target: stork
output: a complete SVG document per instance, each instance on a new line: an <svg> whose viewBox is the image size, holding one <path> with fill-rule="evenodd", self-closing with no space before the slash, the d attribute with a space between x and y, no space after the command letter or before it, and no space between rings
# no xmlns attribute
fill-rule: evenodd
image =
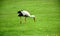
<svg viewBox="0 0 60 36"><path fill-rule="evenodd" d="M20 18L20 25L22 22L21 18L22 16L25 17L25 24L26 22L26 17L34 18L33 19L35 23L35 15L30 15L30 13L28 11L24 10L20 10L19 12L18 10L18 15Z"/></svg>

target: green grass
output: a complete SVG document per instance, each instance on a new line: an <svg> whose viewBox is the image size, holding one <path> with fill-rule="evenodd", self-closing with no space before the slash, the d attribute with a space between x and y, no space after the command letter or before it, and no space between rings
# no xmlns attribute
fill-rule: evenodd
<svg viewBox="0 0 60 36"><path fill-rule="evenodd" d="M57 0L0 0L0 36L60 36L60 12L59 7L60 9L59 1ZM22 17L22 21L23 21L21 25L20 23L20 19L17 14L17 11L22 9L24 10L28 10L30 13L35 15L36 17L36 22L34 23L32 18L27 18L27 21L25 25L24 23L24 17Z"/></svg>

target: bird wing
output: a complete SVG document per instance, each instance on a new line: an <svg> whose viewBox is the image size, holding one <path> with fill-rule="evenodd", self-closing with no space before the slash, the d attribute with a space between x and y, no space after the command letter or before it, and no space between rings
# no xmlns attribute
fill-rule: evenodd
<svg viewBox="0 0 60 36"><path fill-rule="evenodd" d="M28 16L30 16L30 13L27 11L22 11L22 14Z"/></svg>

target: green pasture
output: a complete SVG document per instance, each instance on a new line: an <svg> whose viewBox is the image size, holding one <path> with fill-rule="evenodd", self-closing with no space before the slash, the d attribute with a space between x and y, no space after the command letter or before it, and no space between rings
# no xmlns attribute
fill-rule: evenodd
<svg viewBox="0 0 60 36"><path fill-rule="evenodd" d="M59 0L0 0L0 36L60 36L60 12L59 8L60 8L59 2L60 2ZM23 10L27 10L31 13L29 14L32 14L36 16L36 22L34 22L32 18L27 17L26 25L24 22L24 17L22 17L22 21L23 21L21 25L20 22L20 17L18 17L17 11L22 9Z"/></svg>

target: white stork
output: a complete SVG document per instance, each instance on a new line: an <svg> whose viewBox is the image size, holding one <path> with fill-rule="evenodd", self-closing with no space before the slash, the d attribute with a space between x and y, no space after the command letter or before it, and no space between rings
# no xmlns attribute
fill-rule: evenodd
<svg viewBox="0 0 60 36"><path fill-rule="evenodd" d="M35 16L34 15L30 15L30 13L28 11L24 10L20 10L19 12L18 10L18 15L20 18L20 25L22 23L21 18L22 16L25 17L25 24L26 22L26 17L30 17L33 18L33 19L35 23Z"/></svg>

